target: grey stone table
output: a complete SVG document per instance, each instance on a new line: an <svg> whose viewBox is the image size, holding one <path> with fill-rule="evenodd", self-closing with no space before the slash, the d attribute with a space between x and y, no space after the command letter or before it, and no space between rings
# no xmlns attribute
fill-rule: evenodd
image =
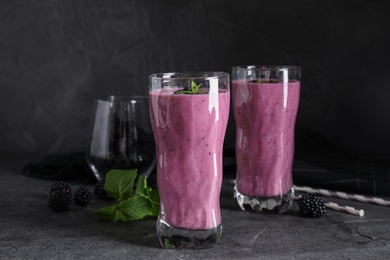
<svg viewBox="0 0 390 260"><path fill-rule="evenodd" d="M366 213L364 218L329 210L323 218L311 219L300 217L296 203L286 215L258 214L240 211L232 197L232 187L224 184L221 196L223 227L222 236L217 246L211 249L183 251L167 250L160 248L155 235L155 218L135 222L119 223L98 220L83 208L77 206L73 203L67 211L60 213L52 212L47 206L48 191L53 181L30 178L21 174L21 169L27 161L21 158L10 158L2 157L0 161L0 259L390 259L390 208L356 202L333 199L326 199L342 204L347 204L354 207L364 209ZM93 199L90 206L98 208L103 205L101 201ZM72 187L81 186L76 183L70 183Z"/></svg>

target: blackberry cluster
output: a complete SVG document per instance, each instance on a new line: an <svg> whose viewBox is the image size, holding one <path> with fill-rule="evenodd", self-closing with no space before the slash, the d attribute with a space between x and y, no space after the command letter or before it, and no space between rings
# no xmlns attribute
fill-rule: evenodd
<svg viewBox="0 0 390 260"><path fill-rule="evenodd" d="M72 199L72 192L70 186L66 182L62 181L57 181L52 185L50 190L48 203L48 207L54 211L63 211L67 209ZM89 204L91 200L92 194L86 187L82 186L82 187L78 188L75 193L73 198L76 204L81 206L85 206Z"/></svg>
<svg viewBox="0 0 390 260"><path fill-rule="evenodd" d="M96 196L101 199L112 199L107 193L105 190L105 186L104 182L99 182L95 185L95 189L94 191Z"/></svg>
<svg viewBox="0 0 390 260"><path fill-rule="evenodd" d="M91 194L90 190L83 186L81 186L76 190L74 198L75 203L80 206L85 206L89 204L91 200Z"/></svg>
<svg viewBox="0 0 390 260"><path fill-rule="evenodd" d="M300 198L298 202L299 208L302 215L306 217L317 218L321 217L322 216L326 213L326 208L323 200L320 198L316 196L312 195L305 195Z"/></svg>
<svg viewBox="0 0 390 260"><path fill-rule="evenodd" d="M70 188L68 184L63 181L58 181L52 185L51 189L49 194L48 207L54 211L63 211L67 208L71 201L72 193Z"/></svg>

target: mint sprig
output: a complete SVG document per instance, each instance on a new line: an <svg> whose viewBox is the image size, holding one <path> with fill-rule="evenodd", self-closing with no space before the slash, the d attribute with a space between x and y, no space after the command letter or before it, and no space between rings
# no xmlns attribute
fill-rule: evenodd
<svg viewBox="0 0 390 260"><path fill-rule="evenodd" d="M105 183L105 191L117 201L112 205L101 208L97 210L90 210L94 215L104 220L111 220L115 222L119 221L124 222L143 219L149 217L157 217L159 213L160 201L158 190L147 186L147 180L145 176L139 175L138 182L135 191L133 190L134 182L137 176L137 170L118 170L111 170L107 173Z"/></svg>
<svg viewBox="0 0 390 260"><path fill-rule="evenodd" d="M192 80L190 85L190 89L187 88L175 91L174 94L203 94L207 93L207 91L203 91L199 92L200 86L201 88L202 83L198 84L193 80Z"/></svg>
<svg viewBox="0 0 390 260"><path fill-rule="evenodd" d="M281 80L277 79L253 79L255 80L251 80L248 82L253 83L281 83Z"/></svg>
<svg viewBox="0 0 390 260"><path fill-rule="evenodd" d="M191 90L193 94L197 94L201 85L202 85L202 83L198 84L196 84L192 79L191 84Z"/></svg>

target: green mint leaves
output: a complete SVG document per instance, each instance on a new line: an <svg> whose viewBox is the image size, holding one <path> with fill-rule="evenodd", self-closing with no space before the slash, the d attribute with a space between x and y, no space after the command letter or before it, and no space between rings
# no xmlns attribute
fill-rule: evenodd
<svg viewBox="0 0 390 260"><path fill-rule="evenodd" d="M200 87L201 87L202 83L198 84L193 80L192 79L190 86L190 90L185 88L174 92L174 94L202 94L209 93L206 91L199 91Z"/></svg>
<svg viewBox="0 0 390 260"><path fill-rule="evenodd" d="M137 176L137 170L111 170L106 174L105 189L110 196L116 200L115 204L101 208L97 210L91 210L94 215L104 220L111 220L115 222L119 221L123 222L143 219L149 217L157 217L159 213L160 201L158 189L153 189L147 186L147 181L145 176L139 175L138 182L135 191L133 190L134 182Z"/></svg>
<svg viewBox="0 0 390 260"><path fill-rule="evenodd" d="M175 245L172 244L169 239L165 239L164 243L164 247L167 249L172 249L176 248Z"/></svg>
<svg viewBox="0 0 390 260"><path fill-rule="evenodd" d="M134 183L134 181L137 175L137 171L135 170L126 171L122 170L112 170L107 173L107 176L105 182L105 189L108 195L117 200L124 200L129 198L132 196L133 190L132 190Z"/></svg>
<svg viewBox="0 0 390 260"><path fill-rule="evenodd" d="M251 83L281 83L282 81L278 79L257 79L249 81Z"/></svg>
<svg viewBox="0 0 390 260"><path fill-rule="evenodd" d="M197 84L193 81L191 81L191 90L193 94L194 94L198 93L199 89L202 84L203 83Z"/></svg>

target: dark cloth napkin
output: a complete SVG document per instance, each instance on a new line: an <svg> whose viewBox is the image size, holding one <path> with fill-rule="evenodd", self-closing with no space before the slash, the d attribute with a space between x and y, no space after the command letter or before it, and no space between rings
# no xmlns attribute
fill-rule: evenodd
<svg viewBox="0 0 390 260"><path fill-rule="evenodd" d="M42 159L36 162L32 162L28 164L23 168L23 172L26 176L44 179L53 180L60 180L69 181L67 180L77 181L85 183L93 183L97 181L93 174L89 169L87 162L85 158L85 154L81 152L76 153L66 154L54 154L43 157Z"/></svg>
<svg viewBox="0 0 390 260"><path fill-rule="evenodd" d="M67 181L71 181L88 184L96 183L97 180L93 173L90 169L87 162L85 153L81 152L75 152L77 153L65 154L54 154L43 157L42 159L36 162L32 162L27 164L23 169L23 173L27 176L36 178L45 179L56 181L60 180ZM152 187L156 186L157 182L155 174L155 166L150 166L154 169L148 169L150 174L148 177L148 184Z"/></svg>

